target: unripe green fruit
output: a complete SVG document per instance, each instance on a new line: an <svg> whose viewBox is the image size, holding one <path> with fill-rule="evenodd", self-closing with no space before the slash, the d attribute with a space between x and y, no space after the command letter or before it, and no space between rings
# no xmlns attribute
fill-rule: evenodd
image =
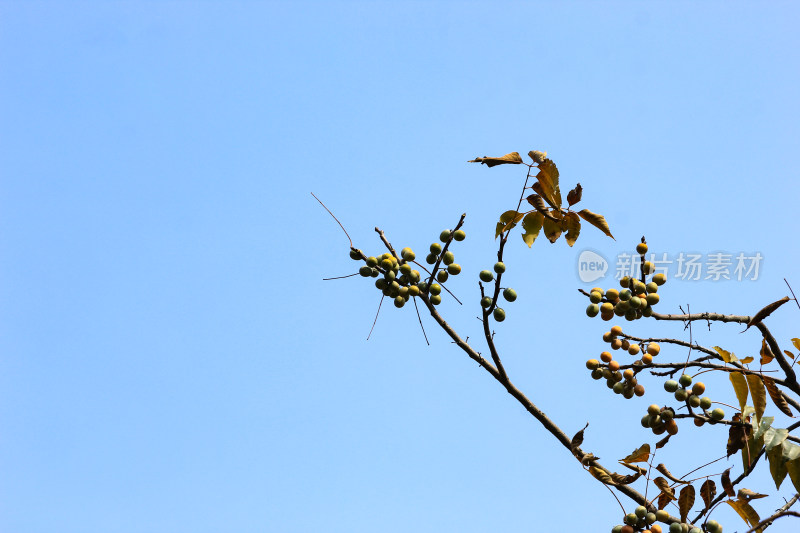
<svg viewBox="0 0 800 533"><path fill-rule="evenodd" d="M396 274L394 270L387 270L385 274L384 275L385 279L392 281L396 279Z"/></svg>
<svg viewBox="0 0 800 533"><path fill-rule="evenodd" d="M618 382L616 383L615 383L612 389L615 394L620 394L623 392L623 388L624 386L622 382Z"/></svg>
<svg viewBox="0 0 800 533"><path fill-rule="evenodd" d="M601 293L595 291L590 293L590 302L596 304L600 303L602 299L602 297Z"/></svg>
<svg viewBox="0 0 800 533"><path fill-rule="evenodd" d="M404 264L399 267L399 271L403 274L406 275L410 274L410 273L412 269L410 265L408 264Z"/></svg>
<svg viewBox="0 0 800 533"><path fill-rule="evenodd" d="M426 263L431 265L436 263L438 256L435 254L431 253L426 256Z"/></svg>
<svg viewBox="0 0 800 533"><path fill-rule="evenodd" d="M483 308L488 308L491 306L492 302L492 298L488 296L482 298L480 303Z"/></svg>
<svg viewBox="0 0 800 533"><path fill-rule="evenodd" d="M652 307L648 306L644 309L642 310L642 314L644 317L648 317L652 316L653 312L653 311Z"/></svg>
<svg viewBox="0 0 800 533"><path fill-rule="evenodd" d="M379 290L383 290L388 288L389 287L389 283L386 279L382 278L376 280L375 285Z"/></svg>
<svg viewBox="0 0 800 533"><path fill-rule="evenodd" d="M453 275L457 275L461 272L461 268L459 264L454 263L449 265L448 265L447 269L448 273Z"/></svg>
<svg viewBox="0 0 800 533"><path fill-rule="evenodd" d="M712 403L711 399L708 397L702 397L700 400L700 407L705 410L709 409L711 407Z"/></svg>
<svg viewBox="0 0 800 533"><path fill-rule="evenodd" d="M360 260L362 259L362 255L361 250L357 249L351 249L349 253L351 259L356 260Z"/></svg>
<svg viewBox="0 0 800 533"><path fill-rule="evenodd" d="M421 281L423 282L419 282L418 286L421 293L426 293L428 290L428 283L425 281Z"/></svg>
<svg viewBox="0 0 800 533"><path fill-rule="evenodd" d="M631 291L628 289L624 289L619 293L619 297L621 301L627 301L631 299L632 295Z"/></svg>
<svg viewBox="0 0 800 533"><path fill-rule="evenodd" d="M441 253L442 249L441 243L435 242L430 245L429 249L430 253L435 255L437 256Z"/></svg>
<svg viewBox="0 0 800 533"><path fill-rule="evenodd" d="M664 522L669 519L669 513L665 510L661 509L663 510L657 510L655 514L656 514L656 517L657 521Z"/></svg>
<svg viewBox="0 0 800 533"><path fill-rule="evenodd" d="M646 519L646 523L649 524L653 524L656 520L656 514L652 512L648 512L645 517Z"/></svg>
<svg viewBox="0 0 800 533"><path fill-rule="evenodd" d="M624 520L627 524L632 526L637 524L638 523L638 519L639 517L634 513L629 513L625 516L625 520Z"/></svg>
<svg viewBox="0 0 800 533"><path fill-rule="evenodd" d="M611 533L621 533L623 525L617 525L612 528Z"/></svg>
<svg viewBox="0 0 800 533"><path fill-rule="evenodd" d="M640 281L636 279L633 283L633 290L636 294L640 294L645 292L646 290L646 285Z"/></svg>
<svg viewBox="0 0 800 533"><path fill-rule="evenodd" d="M440 234L440 241L444 243L448 241L450 238L451 234L450 230L443 230Z"/></svg>
<svg viewBox="0 0 800 533"><path fill-rule="evenodd" d="M699 397L693 394L691 394L687 399L688 404L693 408L696 408L700 406L701 401Z"/></svg>
<svg viewBox="0 0 800 533"><path fill-rule="evenodd" d="M636 309L628 309L630 310L626 311L625 316L626 320L631 321L635 320L638 317Z"/></svg>
<svg viewBox="0 0 800 533"><path fill-rule="evenodd" d="M710 415L713 420L721 420L723 419L725 415L724 410L720 408L717 408L712 411L711 411Z"/></svg>
<svg viewBox="0 0 800 533"><path fill-rule="evenodd" d="M640 424L641 422L642 427L647 428L651 427L650 426L650 416L648 415L644 415L641 419Z"/></svg>
<svg viewBox="0 0 800 533"><path fill-rule="evenodd" d="M620 317L624 316L624 315L627 310L627 308L622 306L621 304L627 302L620 302L615 306L614 311L614 315Z"/></svg>
<svg viewBox="0 0 800 533"><path fill-rule="evenodd" d="M429 299L430 299L430 302L434 305L438 305L441 303L442 299L440 295L436 294L437 295L431 295Z"/></svg>
<svg viewBox="0 0 800 533"><path fill-rule="evenodd" d="M674 413L671 408L664 408L659 414L665 422L673 419L674 415Z"/></svg>
<svg viewBox="0 0 800 533"><path fill-rule="evenodd" d="M679 389L674 392L674 396L677 401L682 402L686 401L687 397L688 397L688 393L686 389Z"/></svg>
<svg viewBox="0 0 800 533"><path fill-rule="evenodd" d="M408 288L408 294L413 297L418 295L420 294L420 290L418 286L417 285L413 285L409 287Z"/></svg>
<svg viewBox="0 0 800 533"><path fill-rule="evenodd" d="M636 247L636 251L641 255L643 255L647 253L648 247L646 243L638 243Z"/></svg>
<svg viewBox="0 0 800 533"><path fill-rule="evenodd" d="M630 297L629 304L632 309L639 309L642 305L642 300L638 297Z"/></svg>
<svg viewBox="0 0 800 533"><path fill-rule="evenodd" d="M411 248L407 247L401 250L401 257L406 261L413 261L415 258L415 254Z"/></svg>
<svg viewBox="0 0 800 533"><path fill-rule="evenodd" d="M648 293L657 293L658 288L657 284L651 281L652 282L647 283L645 288Z"/></svg>
<svg viewBox="0 0 800 533"><path fill-rule="evenodd" d="M487 282L487 283L492 281L493 279L493 275L492 271L484 270L480 272L479 277L482 281Z"/></svg>
<svg viewBox="0 0 800 533"><path fill-rule="evenodd" d="M372 272L371 268L367 266L361 266L359 270L359 274L364 277L370 277Z"/></svg>
<svg viewBox="0 0 800 533"><path fill-rule="evenodd" d="M370 276L374 278L377 278L380 274L379 270L376 268L371 268L371 272Z"/></svg>
<svg viewBox="0 0 800 533"><path fill-rule="evenodd" d="M649 426L652 428L657 428L662 425L663 421L660 415L656 414L657 415L649 415Z"/></svg>
<svg viewBox="0 0 800 533"><path fill-rule="evenodd" d="M593 303L586 308L586 312L587 316L592 317L596 317L599 313L599 307L597 304Z"/></svg>
<svg viewBox="0 0 800 533"><path fill-rule="evenodd" d="M502 308L496 307L493 312L493 316L496 321L500 322L504 321L506 316L505 312Z"/></svg>
<svg viewBox="0 0 800 533"><path fill-rule="evenodd" d="M677 522L673 522L670 526L669 529L669 533L682 533L682 527L681 523Z"/></svg>
<svg viewBox="0 0 800 533"><path fill-rule="evenodd" d="M495 272L499 274L501 274L505 272L506 268L505 264L501 262L497 262L493 267Z"/></svg>
<svg viewBox="0 0 800 533"><path fill-rule="evenodd" d="M393 262L388 258L381 260L380 265L384 270L389 271L393 269Z"/></svg>
<svg viewBox="0 0 800 533"><path fill-rule="evenodd" d="M689 533L703 533L701 529L696 527L693 527L689 529Z"/></svg>
<svg viewBox="0 0 800 533"><path fill-rule="evenodd" d="M628 276L624 276L626 277L621 278L619 282L619 283L622 288L626 288L629 287L630 279Z"/></svg>
<svg viewBox="0 0 800 533"><path fill-rule="evenodd" d="M366 265L370 267L375 267L378 265L378 261L376 257L371 256L369 257L368 257L366 261Z"/></svg>
<svg viewBox="0 0 800 533"><path fill-rule="evenodd" d="M591 375L592 379L597 380L601 379L603 377L603 373L601 369L597 368L591 372Z"/></svg>
<svg viewBox="0 0 800 533"><path fill-rule="evenodd" d="M706 528L708 532L709 533L718 533L721 531L721 527L719 523L715 520L708 520L706 523Z"/></svg>
<svg viewBox="0 0 800 533"><path fill-rule="evenodd" d="M613 388L616 383L612 378L608 378L606 382L608 388L611 389Z"/></svg>
<svg viewBox="0 0 800 533"><path fill-rule="evenodd" d="M454 232L453 236L454 240L458 241L462 241L466 238L466 234L464 230L459 229Z"/></svg>
<svg viewBox="0 0 800 533"><path fill-rule="evenodd" d="M517 298L517 294L515 290L511 288L506 288L503 292L503 296L506 301L510 302L514 302Z"/></svg>
<svg viewBox="0 0 800 533"><path fill-rule="evenodd" d="M454 261L454 253L451 251L447 251L443 256L442 261L445 265L449 265L453 263Z"/></svg>
<svg viewBox="0 0 800 533"><path fill-rule="evenodd" d="M446 282L449 276L448 277L448 272L444 270L440 270L437 274L437 280L441 283L442 283Z"/></svg>
<svg viewBox="0 0 800 533"><path fill-rule="evenodd" d="M417 270L412 270L409 277L412 282L416 283L420 281L421 277L420 272Z"/></svg>
<svg viewBox="0 0 800 533"><path fill-rule="evenodd" d="M431 285L429 289L431 294L434 295L438 295L440 294L442 289L440 285L435 283Z"/></svg>
<svg viewBox="0 0 800 533"><path fill-rule="evenodd" d="M394 302L395 307L400 308L401 308L405 305L405 301L406 301L403 297L398 295L395 299Z"/></svg>
<svg viewBox="0 0 800 533"><path fill-rule="evenodd" d="M647 514L647 510L645 506L638 506L634 511L636 516L640 518L646 516Z"/></svg>
<svg viewBox="0 0 800 533"><path fill-rule="evenodd" d="M666 275L663 273L658 273L653 276L652 281L655 283L659 286L663 285L666 281Z"/></svg>
<svg viewBox="0 0 800 533"><path fill-rule="evenodd" d="M679 379L679 383L684 387L688 387L692 382L692 377L687 374L682 374Z"/></svg>
<svg viewBox="0 0 800 533"><path fill-rule="evenodd" d="M399 291L399 296L403 298L404 300L408 301L409 297L410 299L409 292L409 288L407 287L402 287Z"/></svg>

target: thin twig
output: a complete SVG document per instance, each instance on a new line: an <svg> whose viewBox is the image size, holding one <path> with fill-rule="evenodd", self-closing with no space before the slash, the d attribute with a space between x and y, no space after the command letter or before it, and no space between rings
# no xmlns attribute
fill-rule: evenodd
<svg viewBox="0 0 800 533"><path fill-rule="evenodd" d="M797 298L794 293L786 278L784 278L784 280L788 287L798 307L799 309L800 307L800 302L798 302Z"/></svg>
<svg viewBox="0 0 800 533"><path fill-rule="evenodd" d="M329 278L323 278L323 281L334 280L339 279L350 278L348 277L358 276L359 274L360 273L355 273L353 274Z"/></svg>
<svg viewBox="0 0 800 533"><path fill-rule="evenodd" d="M353 248L353 243L348 233L342 224L338 219L327 207L323 202L316 197L312 191L311 194L326 210L336 221L340 226L346 235L350 243L350 247Z"/></svg>
<svg viewBox="0 0 800 533"><path fill-rule="evenodd" d="M428 340L422 323L421 318L418 307L416 302L416 298L413 298L413 301L420 325L427 345L430 346L430 344Z"/></svg>
<svg viewBox="0 0 800 533"><path fill-rule="evenodd" d="M383 300L385 297L385 295L382 295L379 304L373 324L368 335L367 340L369 340L376 324L380 310Z"/></svg>

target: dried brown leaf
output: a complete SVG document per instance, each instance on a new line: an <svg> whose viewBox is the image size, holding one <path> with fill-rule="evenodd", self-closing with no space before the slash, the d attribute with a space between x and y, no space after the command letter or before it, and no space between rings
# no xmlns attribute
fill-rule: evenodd
<svg viewBox="0 0 800 533"><path fill-rule="evenodd" d="M709 508L716 495L716 485L714 481L708 478L701 486L700 493L705 505L705 509Z"/></svg>
<svg viewBox="0 0 800 533"><path fill-rule="evenodd" d="M583 429L582 429L575 434L571 440L571 450L574 454L579 446L580 447L584 440L584 432L590 423L587 422Z"/></svg>
<svg viewBox="0 0 800 533"><path fill-rule="evenodd" d="M581 201L582 195L582 187L580 183L578 183L575 188L570 191L567 196L567 200L570 207L571 206L576 204Z"/></svg>
<svg viewBox="0 0 800 533"><path fill-rule="evenodd" d="M630 454L621 460L621 462L628 463L645 462L649 459L650 451L650 447L649 443L645 443Z"/></svg>
<svg viewBox="0 0 800 533"><path fill-rule="evenodd" d="M603 216L592 212L587 209L585 209L578 212L578 215L585 220L602 231L605 234L613 239L614 238L610 231L610 227Z"/></svg>
<svg viewBox="0 0 800 533"><path fill-rule="evenodd" d="M763 498L769 495L757 493L751 490L746 488L738 489L738 499L750 501L751 500Z"/></svg>
<svg viewBox="0 0 800 533"><path fill-rule="evenodd" d="M513 152L500 157L477 157L473 160L467 162L475 162L485 164L489 167L505 164L521 164L523 160L518 152Z"/></svg>
<svg viewBox="0 0 800 533"><path fill-rule="evenodd" d="M695 498L695 488L691 485L686 485L680 492L678 502L679 500L679 506L681 521L685 522L689 512L694 504Z"/></svg>
<svg viewBox="0 0 800 533"><path fill-rule="evenodd" d="M660 463L656 468L659 472L663 474L670 480L676 483L685 484L690 483L680 479L671 474L664 464Z"/></svg>
<svg viewBox="0 0 800 533"><path fill-rule="evenodd" d="M775 405L781 412L790 417L794 417L790 409L788 404L772 378L765 376L761 377L769 395Z"/></svg>
<svg viewBox="0 0 800 533"><path fill-rule="evenodd" d="M721 476L721 483L726 494L730 497L735 497L735 492L733 486L730 479L730 472L732 467L725 470Z"/></svg>
<svg viewBox="0 0 800 533"><path fill-rule="evenodd" d="M760 352L760 364L763 365L770 363L774 359L774 355L767 344L765 339L762 338L762 346Z"/></svg>
<svg viewBox="0 0 800 533"><path fill-rule="evenodd" d="M750 327L762 321L766 318L773 312L781 306L790 300L788 296L785 297L766 306L756 313L747 324L745 331Z"/></svg>

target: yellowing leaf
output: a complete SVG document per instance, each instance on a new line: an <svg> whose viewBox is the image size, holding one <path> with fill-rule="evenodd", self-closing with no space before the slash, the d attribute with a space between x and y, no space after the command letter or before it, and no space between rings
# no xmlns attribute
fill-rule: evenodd
<svg viewBox="0 0 800 533"><path fill-rule="evenodd" d="M762 338L762 346L760 352L761 359L760 360L760 364L763 365L767 364L773 360L774 356L769 348L766 343L766 340Z"/></svg>
<svg viewBox="0 0 800 533"><path fill-rule="evenodd" d="M749 501L766 497L769 495L757 493L747 488L743 488L738 490L738 499L743 500Z"/></svg>
<svg viewBox="0 0 800 533"><path fill-rule="evenodd" d="M535 163L539 164L543 162L547 157L547 152L535 151L529 151L528 155Z"/></svg>
<svg viewBox="0 0 800 533"><path fill-rule="evenodd" d="M580 219L577 214L573 212L568 212L565 217L566 225L568 231L565 237L565 239L570 247L574 245L577 240L580 233L581 224L580 223Z"/></svg>
<svg viewBox="0 0 800 533"><path fill-rule="evenodd" d="M746 380L750 390L750 394L753 401L757 421L760 421L766 407L766 392L765 387L760 377L754 374L746 374Z"/></svg>
<svg viewBox="0 0 800 533"><path fill-rule="evenodd" d="M754 361L754 359L752 356L748 356L741 360L741 363L746 364L748 364Z"/></svg>
<svg viewBox="0 0 800 533"><path fill-rule="evenodd" d="M738 400L740 405L740 410L744 410L748 397L748 388L746 378L739 372L731 372L729 376L730 380L732 383Z"/></svg>
<svg viewBox="0 0 800 533"><path fill-rule="evenodd" d="M713 348L720 356L724 362L729 363L736 361L739 359L734 355L718 346L714 346Z"/></svg>
<svg viewBox="0 0 800 533"><path fill-rule="evenodd" d="M507 224L510 222L514 222L514 223L518 222L523 218L523 214L517 212L513 210L509 210L500 215L499 221Z"/></svg>
<svg viewBox="0 0 800 533"><path fill-rule="evenodd" d="M649 459L650 451L650 447L649 443L646 443L641 446L635 450L629 455L621 460L622 462L627 463L645 462Z"/></svg>
<svg viewBox="0 0 800 533"><path fill-rule="evenodd" d="M787 471L794 487L797 492L800 492L800 458L795 459L785 463Z"/></svg>
<svg viewBox="0 0 800 533"><path fill-rule="evenodd" d="M476 162L487 165L489 167L504 164L521 164L523 160L518 152L513 152L500 157L479 157L473 160L467 162Z"/></svg>
<svg viewBox="0 0 800 533"><path fill-rule="evenodd" d="M756 525L761 521L758 515L746 500L725 500L735 510L745 522L752 527ZM760 533L760 528L758 531Z"/></svg>
<svg viewBox="0 0 800 533"><path fill-rule="evenodd" d="M537 237L542 227L544 218L542 214L537 212L531 212L526 214L522 221L522 225L524 232L522 235L523 240L528 246L530 248Z"/></svg>
<svg viewBox="0 0 800 533"><path fill-rule="evenodd" d="M546 159L539 164L539 171L536 177L541 186L544 193L543 196L551 200L555 207L560 208L562 200L559 185L559 172L554 162L550 159Z"/></svg>
<svg viewBox="0 0 800 533"><path fill-rule="evenodd" d="M589 472L598 480L605 484L614 485L614 483L610 475L605 471L597 467L593 466L589 468Z"/></svg>
<svg viewBox="0 0 800 533"><path fill-rule="evenodd" d="M550 219L551 218L545 218L543 222L543 227L545 235L551 243L555 243L561 235L562 233L561 223Z"/></svg>
<svg viewBox="0 0 800 533"><path fill-rule="evenodd" d="M663 474L670 480L676 483L684 484L688 484L689 482L680 479L671 474L667 468L662 462L656 468L659 472Z"/></svg>
<svg viewBox="0 0 800 533"><path fill-rule="evenodd" d="M791 352L787 350L783 350L785 355L786 355L790 358L794 360L795 359L795 355Z"/></svg>
<svg viewBox="0 0 800 533"><path fill-rule="evenodd" d="M613 239L614 239L613 235L611 234L610 229L608 224L603 216L592 212L587 209L585 209L578 212L578 215L585 220L602 231L605 234Z"/></svg>
<svg viewBox="0 0 800 533"><path fill-rule="evenodd" d="M800 338L792 338L791 341L796 349L800 350Z"/></svg>
<svg viewBox="0 0 800 533"><path fill-rule="evenodd" d="M542 197L538 194L530 194L526 199L535 209L545 217L550 218L554 220L559 220L550 214L546 204Z"/></svg>

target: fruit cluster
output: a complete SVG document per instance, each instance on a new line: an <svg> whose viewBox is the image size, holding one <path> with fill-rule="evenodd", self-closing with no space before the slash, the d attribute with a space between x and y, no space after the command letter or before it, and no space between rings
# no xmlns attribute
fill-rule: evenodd
<svg viewBox="0 0 800 533"><path fill-rule="evenodd" d="M482 282L489 283L494 281L494 273L501 274L505 273L506 267L503 262L496 262L493 268L494 272L487 270L482 270L479 274L479 278ZM505 288L502 293L504 299L509 302L514 302L517 298L517 292L512 288ZM493 317L497 322L501 322L505 320L506 316L504 309L499 307L495 307L492 312ZM484 296L481 300L480 305L485 309L490 309L493 303L493 298L489 296Z"/></svg>
<svg viewBox="0 0 800 533"><path fill-rule="evenodd" d="M654 268L653 263L644 259L647 249L646 243L641 243L635 248L641 257L642 265L642 280L626 276L619 281L621 289L611 288L607 290L597 287L593 288L589 293L590 303L586 310L587 316L594 317L599 314L603 320L611 320L614 316L623 317L630 321L643 317L652 316L653 308L659 301L658 287L666 283L666 276L662 273L653 274ZM650 281L646 283L646 275L652 275Z"/></svg>
<svg viewBox="0 0 800 533"><path fill-rule="evenodd" d="M654 513L648 512L645 507L640 505L636 508L634 512L626 514L624 518L625 525L617 525L612 528L612 533L632 533L636 532L647 533L664 533L662 526L654 522L659 521L666 523L669 519L669 513L664 510L659 510ZM693 527L685 523L677 522L672 522L668 529L668 533L703 533L702 529L695 526ZM721 525L715 520L708 520L705 525L705 531L708 533L722 533L723 529Z"/></svg>
<svg viewBox="0 0 800 533"><path fill-rule="evenodd" d="M350 257L355 260L364 261L364 266L360 267L359 274L364 277L380 278L375 281L375 286L386 296L393 298L395 307L401 308L413 297L418 296L422 293L426 294L433 305L439 305L442 300L441 295L442 287L439 283L444 283L450 275L458 275L461 271L461 267L454 262L455 257L452 251L443 251L442 243L436 242L430 245L430 252L426 259L429 264L433 264L440 260L447 268L437 271L436 279L438 283L424 281L419 271L412 268L411 263L415 262L416 256L413 250L408 247L402 249L400 253L400 259L388 252L378 256L366 256L360 249L351 249ZM466 238L466 233L460 229L455 231L445 230L440 234L440 241L446 245L453 240L462 241Z"/></svg>
<svg viewBox="0 0 800 533"><path fill-rule="evenodd" d="M603 335L603 340L609 343L613 350L623 350L634 356L641 354L640 358L633 363L633 368L628 368L620 373L620 363L613 359L611 352L605 351L600 354L600 361L593 359L586 361L586 367L592 371L591 377L596 380L606 378L608 387L612 389L616 394L620 394L627 399L637 396L643 396L645 392L644 386L637 382L636 375L645 365L649 365L653 359L660 351L660 346L653 341L643 347L636 343L631 343L628 339L619 337L623 334L620 326L616 325Z"/></svg>
<svg viewBox="0 0 800 533"><path fill-rule="evenodd" d="M706 396L701 396L705 391L705 385L701 382L692 383L692 377L686 374L682 374L678 380L670 379L664 383L664 389L668 392L673 393L676 400L685 404L692 408L700 408L714 421L722 420L725 415L724 410L720 408L716 408L709 412L712 402L710 398ZM705 424L703 419L696 418L694 423L698 426Z"/></svg>

